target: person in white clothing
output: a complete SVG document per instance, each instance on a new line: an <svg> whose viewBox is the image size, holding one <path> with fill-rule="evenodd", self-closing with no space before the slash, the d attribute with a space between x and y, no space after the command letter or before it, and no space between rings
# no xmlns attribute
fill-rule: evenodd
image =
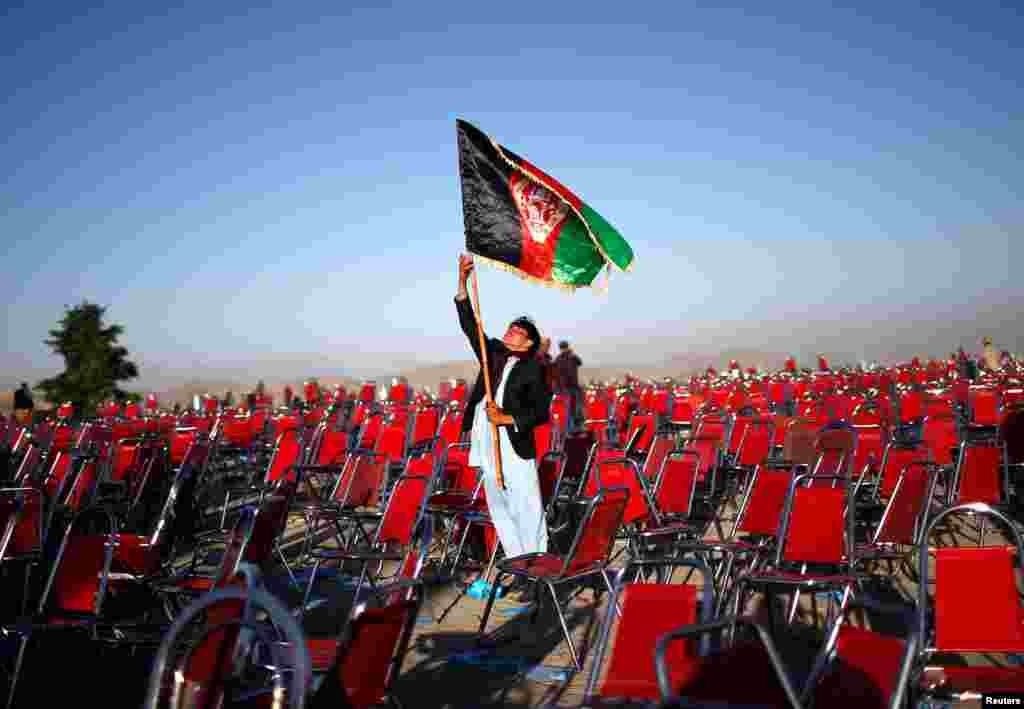
<svg viewBox="0 0 1024 709"><path fill-rule="evenodd" d="M535 324L526 317L512 321L501 340L484 337L495 403L486 402L482 369L469 398L462 430L471 432L470 465L481 469L490 516L506 557L547 551L547 531L535 458L534 428L548 421L552 396L543 368L536 355L541 339ZM455 300L461 326L478 360L482 362L476 319L466 291L466 282L473 269L472 258L464 255L459 257L459 282ZM491 427L492 422L498 426L504 487L497 482Z"/></svg>

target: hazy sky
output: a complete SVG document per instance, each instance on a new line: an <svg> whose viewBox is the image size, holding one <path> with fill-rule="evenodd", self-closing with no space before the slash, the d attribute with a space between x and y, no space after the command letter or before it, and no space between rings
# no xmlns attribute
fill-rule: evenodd
<svg viewBox="0 0 1024 709"><path fill-rule="evenodd" d="M463 245L454 120L462 116L561 180L616 225L637 252L634 273L613 275L609 295L547 291L500 272L480 272L484 320L495 332L518 313L531 313L555 340L568 336L591 361L654 361L673 351L753 347L808 355L823 348L849 358L976 347L978 331L993 329L997 344L1024 350L1021 322L1022 159L1024 155L1024 22L1018 3L865 3L857 9L793 2L722 8L684 2L594 3L399 3L387 8L308 2L245 5L206 1L163 10L162 3L28 3L0 14L0 180L0 231L5 257L0 289L6 339L0 355L3 380L58 366L41 341L67 305L87 299L109 306L108 317L126 326L124 341L146 372L215 369L303 375L304 370L383 374L405 363L467 357L454 315L455 259Z"/></svg>

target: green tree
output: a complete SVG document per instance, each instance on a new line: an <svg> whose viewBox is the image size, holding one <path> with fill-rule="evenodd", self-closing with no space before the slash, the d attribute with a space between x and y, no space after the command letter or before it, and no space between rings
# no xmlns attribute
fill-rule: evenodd
<svg viewBox="0 0 1024 709"><path fill-rule="evenodd" d="M65 370L56 376L39 382L37 388L44 392L46 399L56 405L65 401L71 401L80 415L90 415L99 403L112 397L123 398L127 393L118 387L118 382L138 378L138 370L135 364L127 359L128 350L116 343L124 329L119 325L106 325L103 320L106 308L83 300L81 305L67 308L56 329L49 331L50 338L44 342L65 360Z"/></svg>

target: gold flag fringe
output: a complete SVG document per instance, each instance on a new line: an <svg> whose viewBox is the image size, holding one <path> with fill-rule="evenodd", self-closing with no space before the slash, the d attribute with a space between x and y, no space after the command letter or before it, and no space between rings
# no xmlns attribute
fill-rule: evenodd
<svg viewBox="0 0 1024 709"><path fill-rule="evenodd" d="M547 280L534 276L506 263L471 252L473 254L474 260L478 260L493 268L511 273L523 280L541 285L551 287L572 294L579 289L589 287L584 285L578 285L566 284L551 280Z"/></svg>

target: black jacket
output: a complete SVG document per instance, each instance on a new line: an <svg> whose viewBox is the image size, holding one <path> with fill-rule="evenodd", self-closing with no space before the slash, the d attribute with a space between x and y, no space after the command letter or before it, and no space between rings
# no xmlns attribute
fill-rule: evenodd
<svg viewBox="0 0 1024 709"><path fill-rule="evenodd" d="M536 455L534 432L536 426L548 422L552 393L546 382L542 364L534 357L523 357L511 370L505 387L502 401L496 402L505 413L513 417L516 427L506 427L507 434L517 455L524 459L534 459ZM510 352L500 340L485 337L492 390L496 391ZM455 299L460 324L469 341L475 355L481 361L477 324L469 298L461 300ZM462 428L463 432L471 430L476 406L485 396L485 386L482 368L468 400Z"/></svg>

